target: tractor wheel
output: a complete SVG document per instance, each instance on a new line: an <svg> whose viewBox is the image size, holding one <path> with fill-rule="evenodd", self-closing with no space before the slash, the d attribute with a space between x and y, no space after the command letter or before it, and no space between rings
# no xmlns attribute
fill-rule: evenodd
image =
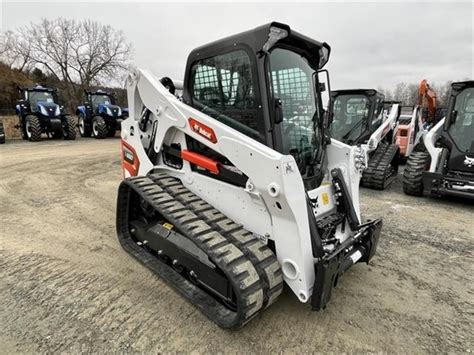
<svg viewBox="0 0 474 355"><path fill-rule="evenodd" d="M5 142L5 134L3 122L0 121L0 144L4 144Z"/></svg>
<svg viewBox="0 0 474 355"><path fill-rule="evenodd" d="M25 129L28 140L32 142L36 142L41 140L41 126L40 121L38 117L34 115L27 115L25 119Z"/></svg>
<svg viewBox="0 0 474 355"><path fill-rule="evenodd" d="M78 122L79 132L81 137L90 137L92 132L90 125L88 125L87 126L85 117L83 113L80 113L79 115Z"/></svg>
<svg viewBox="0 0 474 355"><path fill-rule="evenodd" d="M108 131L107 126L103 117L99 116L94 116L92 119L92 134L94 138L98 139L102 139L106 137Z"/></svg>
<svg viewBox="0 0 474 355"><path fill-rule="evenodd" d="M73 117L69 115L65 115L63 119L63 136L65 140L75 140L76 138L76 123Z"/></svg>
<svg viewBox="0 0 474 355"><path fill-rule="evenodd" d="M407 161L403 176L403 189L406 194L416 196L423 196L423 172L430 168L429 167L431 158L428 152L412 152L407 160Z"/></svg>

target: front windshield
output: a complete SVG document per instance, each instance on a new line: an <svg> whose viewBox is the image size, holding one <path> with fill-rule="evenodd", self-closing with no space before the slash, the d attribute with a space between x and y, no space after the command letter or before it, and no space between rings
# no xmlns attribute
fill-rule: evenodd
<svg viewBox="0 0 474 355"><path fill-rule="evenodd" d="M43 91L29 91L28 93L30 105L31 105L32 110L36 110L37 108L37 104L41 102L49 103L53 103L54 101L53 96L51 92Z"/></svg>
<svg viewBox="0 0 474 355"><path fill-rule="evenodd" d="M470 149L474 139L474 88L468 88L457 95L454 110L457 111L456 121L449 126L449 134L453 139L458 148L462 151L468 152Z"/></svg>
<svg viewBox="0 0 474 355"><path fill-rule="evenodd" d="M271 75L271 87L274 98L280 99L282 103L283 119L281 124L282 134L282 154L292 154L298 163L309 160L317 147L313 125L313 118L317 111L317 106L315 88L313 80L316 71L311 67L306 59L298 54L289 50L280 48L276 48L270 53Z"/></svg>
<svg viewBox="0 0 474 355"><path fill-rule="evenodd" d="M351 138L356 138L360 136L365 128L364 122L366 122L369 114L370 103L367 96L359 94L348 94L346 95L342 94L335 97L333 104L333 112L334 116L330 131L331 133L331 137L337 140L345 141Z"/></svg>
<svg viewBox="0 0 474 355"><path fill-rule="evenodd" d="M92 100L92 105L95 109L96 108L101 104L110 105L111 103L110 97L108 95L102 94L100 95L92 95L91 102Z"/></svg>

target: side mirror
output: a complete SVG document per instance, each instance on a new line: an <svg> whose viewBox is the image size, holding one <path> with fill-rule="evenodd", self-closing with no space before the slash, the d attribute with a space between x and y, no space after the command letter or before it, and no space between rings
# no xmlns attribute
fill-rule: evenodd
<svg viewBox="0 0 474 355"><path fill-rule="evenodd" d="M324 82L320 82L319 85L319 92L325 92L326 90L326 84Z"/></svg>
<svg viewBox="0 0 474 355"><path fill-rule="evenodd" d="M278 98L274 98L273 101L274 110L275 114L274 119L274 123L277 124L281 123L283 120L283 114L282 101Z"/></svg>

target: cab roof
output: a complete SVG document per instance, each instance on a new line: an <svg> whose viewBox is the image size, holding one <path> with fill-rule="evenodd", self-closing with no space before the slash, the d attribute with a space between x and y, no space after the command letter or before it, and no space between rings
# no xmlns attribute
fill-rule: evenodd
<svg viewBox="0 0 474 355"><path fill-rule="evenodd" d="M383 94L374 89L342 89L340 90L335 90L331 91L331 97L335 97L339 95L351 95L351 94L355 95L359 95L372 96L379 95L383 96Z"/></svg>
<svg viewBox="0 0 474 355"><path fill-rule="evenodd" d="M271 48L264 48L265 44L269 41L269 36L286 31L288 35L277 38L275 43L284 44L301 50L305 52L319 64L319 68L322 68L329 58L330 51L330 47L327 43L314 40L291 29L288 25L277 22L272 22L262 26L208 43L193 50L188 57L188 63L193 62L199 59L210 57L223 53L229 48L239 44L242 44L248 47L255 53L264 52ZM326 57L323 62L320 61L321 51L325 51Z"/></svg>

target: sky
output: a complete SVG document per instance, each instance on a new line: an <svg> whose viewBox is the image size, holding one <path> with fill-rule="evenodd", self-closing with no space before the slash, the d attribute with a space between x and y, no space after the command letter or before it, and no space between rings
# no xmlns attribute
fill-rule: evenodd
<svg viewBox="0 0 474 355"><path fill-rule="evenodd" d="M44 17L51 18L61 17L75 19L89 18L112 26L122 31L134 47L134 64L139 67L149 69L159 76L168 76L182 81L188 53L197 46L273 21L285 22L293 29L317 40L329 43L333 49L327 68L330 73L332 89L353 88L392 88L399 82L418 83L422 78L434 83L443 83L449 80L472 79L474 70L473 2L419 3L398 2L394 3L381 2L367 3L342 2L322 3L230 3L131 3L121 2L91 3L66 1L50 3L36 1L32 3L0 0L1 30L14 29Z"/></svg>

